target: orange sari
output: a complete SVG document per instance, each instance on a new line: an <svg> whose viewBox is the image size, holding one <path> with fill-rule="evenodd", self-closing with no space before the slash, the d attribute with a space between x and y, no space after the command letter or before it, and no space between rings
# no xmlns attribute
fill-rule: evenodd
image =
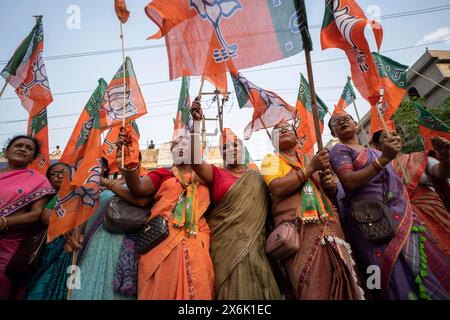
<svg viewBox="0 0 450 320"><path fill-rule="evenodd" d="M172 213L183 190L182 185L174 176L162 182L155 196L155 203L151 211L151 218L161 215L167 216L169 223L169 236L156 247L144 255L140 256L138 264L138 300L210 300L214 298L214 285L215 279L212 261L209 253L210 239L210 230L203 216L210 203L209 189L201 183L198 188L198 206L201 214L198 218L198 235L189 237L185 228L174 227ZM188 181L190 173L186 173L183 177Z"/></svg>

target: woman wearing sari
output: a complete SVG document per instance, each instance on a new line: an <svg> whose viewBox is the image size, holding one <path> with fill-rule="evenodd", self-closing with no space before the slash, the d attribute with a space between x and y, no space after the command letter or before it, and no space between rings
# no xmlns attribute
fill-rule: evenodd
<svg viewBox="0 0 450 320"><path fill-rule="evenodd" d="M322 150L313 157L301 154L297 148L298 140L294 127L287 122L283 121L275 126L272 135L272 140L277 151L276 155L268 155L264 158L261 169L265 181L271 193L272 203L272 210L276 227L285 222L293 222L299 234L299 246L298 250L281 261L287 272L291 290L296 299L309 300L347 300L352 299L359 300L364 299L364 293L358 282L358 276L349 245L345 240L338 215L332 201L336 193L336 181L331 172L327 150Z"/></svg>
<svg viewBox="0 0 450 320"><path fill-rule="evenodd" d="M407 191L400 177L396 174L391 162L400 151L401 145L398 138L387 139L383 146L382 152L374 149L361 147L356 136L356 122L346 113L332 115L329 125L333 135L339 138L340 143L334 146L330 154L331 163L344 189L346 198L344 208L341 213L343 223L362 272L374 267L379 267L380 288L372 288L371 293L375 298L390 299L449 299L450 277L448 266L448 259L435 243L433 238L422 225L411 207ZM394 228L393 236L382 242L371 241L364 236L352 214L353 204L375 200L383 203L389 209L386 218ZM354 214L361 215L359 211Z"/></svg>
<svg viewBox="0 0 450 320"><path fill-rule="evenodd" d="M127 290L118 290L114 284L116 269L120 259L122 248L126 235L122 234L110 233L103 225L106 206L111 198L116 195L127 202L135 206L144 207L149 204L150 199L140 198L136 197L123 185L123 181L117 180L108 180L109 174L108 161L102 157L102 176L100 179L101 190L99 207L82 228L79 238L72 236L69 242L69 251L75 248L80 250L77 259L77 264L82 275L80 281L80 289L73 289L73 300L131 300L136 299L136 288L132 283ZM120 153L118 153L118 158L120 163Z"/></svg>
<svg viewBox="0 0 450 320"><path fill-rule="evenodd" d="M175 163L171 169L162 168L151 171L145 176L140 177L137 168L121 168L122 173L131 192L138 197L150 197L154 195L154 204L150 213L149 220L160 215L167 219L169 228L169 236L154 248L139 257L138 266L138 282L137 299L142 300L210 300L214 298L214 271L209 252L210 240L210 231L204 215L210 203L208 188L199 177L192 171L191 167L185 159L189 159L190 141L189 136L185 133L175 138L171 145L172 157Z"/></svg>
<svg viewBox="0 0 450 320"><path fill-rule="evenodd" d="M69 275L66 271L72 262L72 258L70 254L65 252L64 248L66 241L64 236L60 236L51 242L47 244L40 258L38 268L33 274L28 283L28 289L27 300L65 300L67 292L67 279ZM55 191L58 192L66 175L69 171L68 165L64 163L55 163L48 168L46 175ZM53 210L57 200L57 195L55 195L46 206L40 217L41 221L48 226L51 213Z"/></svg>
<svg viewBox="0 0 450 320"><path fill-rule="evenodd" d="M450 176L450 141L440 137L436 137L432 139L434 150L428 150L406 154L399 154L399 158L411 181L407 186L408 193L413 210L436 240L439 247L450 257L450 185L448 179ZM382 130L377 130L373 135L372 141L376 148L381 151L384 143L387 141L387 134ZM395 129L395 124L391 120L388 124L391 135L395 137L399 136ZM392 164L398 175L402 178L402 174L397 161L395 159Z"/></svg>
<svg viewBox="0 0 450 320"><path fill-rule="evenodd" d="M281 299L280 293L272 271L264 250L266 236L265 231L265 224L269 206L269 199L267 190L261 177L256 171L247 169L244 165L245 152L242 142L230 129L224 129L221 144L225 168L220 168L203 162L197 158L201 153L199 139L193 140L194 149L192 154L193 160L192 168L210 187L215 208L207 216L208 223L211 229L211 255L216 275L215 288L217 300L236 300L241 299L262 300ZM202 117L201 105L198 98L193 101L191 111L194 121L194 127L193 138L199 138L199 121Z"/></svg>
<svg viewBox="0 0 450 320"><path fill-rule="evenodd" d="M0 175L0 293L0 300L11 299L17 297L12 284L11 280L5 275L6 267L21 243L30 233L34 224L39 220L39 217L50 196L55 192L46 178L36 171L27 169L27 166L35 159L39 152L39 144L37 140L28 136L16 136L9 142L5 152L5 156L8 161L7 167L1 170Z"/></svg>

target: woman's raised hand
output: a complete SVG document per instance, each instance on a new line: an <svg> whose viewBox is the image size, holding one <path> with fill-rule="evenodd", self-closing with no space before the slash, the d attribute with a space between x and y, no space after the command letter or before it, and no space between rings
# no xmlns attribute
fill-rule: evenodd
<svg viewBox="0 0 450 320"><path fill-rule="evenodd" d="M398 136L397 136L389 138L383 145L382 150L382 156L380 157L380 161L384 160L385 163L382 163L382 165L385 165L394 159L400 152L402 146L401 143L401 138Z"/></svg>
<svg viewBox="0 0 450 320"><path fill-rule="evenodd" d="M190 110L190 112L194 121L198 121L202 120L203 115L200 101L201 97L196 97L192 103Z"/></svg>

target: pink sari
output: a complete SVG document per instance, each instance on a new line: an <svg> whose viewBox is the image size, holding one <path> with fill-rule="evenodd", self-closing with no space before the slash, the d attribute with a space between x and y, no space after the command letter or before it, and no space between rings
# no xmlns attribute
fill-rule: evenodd
<svg viewBox="0 0 450 320"><path fill-rule="evenodd" d="M19 210L31 204L37 200L49 194L54 194L54 191L46 177L33 170L21 169L0 173L0 217L6 217L12 215ZM7 266L10 260L18 248L21 242L27 235L27 230L16 231L11 230L6 233L0 233L0 300L9 299L12 291L12 285L10 280L6 277L5 272Z"/></svg>

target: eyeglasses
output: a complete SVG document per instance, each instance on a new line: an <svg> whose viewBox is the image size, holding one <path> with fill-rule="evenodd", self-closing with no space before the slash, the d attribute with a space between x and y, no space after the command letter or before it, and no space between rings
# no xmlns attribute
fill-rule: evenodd
<svg viewBox="0 0 450 320"><path fill-rule="evenodd" d="M286 132L295 130L293 129L295 128L291 125L286 125L284 126L275 128L275 130L276 130L281 133L282 132Z"/></svg>
<svg viewBox="0 0 450 320"><path fill-rule="evenodd" d="M63 176L65 175L67 171L66 170L62 170L60 171L54 171L50 173L50 176L54 177L58 177L59 175Z"/></svg>
<svg viewBox="0 0 450 320"><path fill-rule="evenodd" d="M337 127L335 126L342 124L340 123L344 123L348 122L354 119L349 115L348 115L335 119L330 123L331 127Z"/></svg>

